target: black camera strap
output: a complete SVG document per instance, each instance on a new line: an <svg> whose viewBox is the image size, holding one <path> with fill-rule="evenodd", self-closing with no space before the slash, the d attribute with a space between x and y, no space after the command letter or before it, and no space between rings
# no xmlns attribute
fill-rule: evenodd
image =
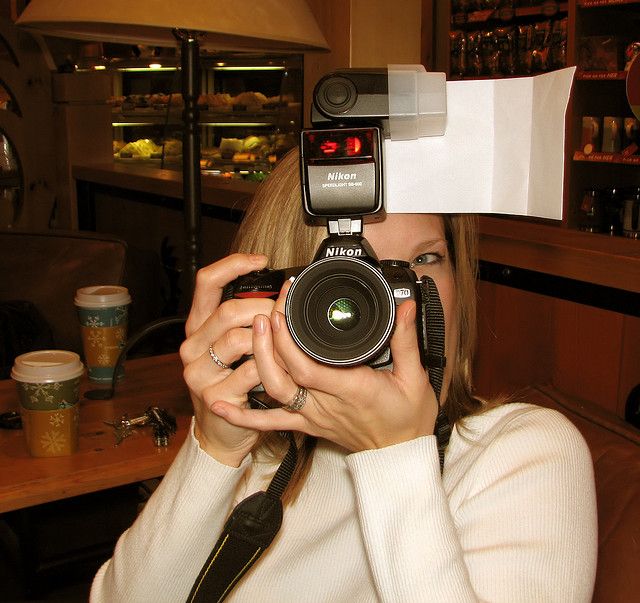
<svg viewBox="0 0 640 603"><path fill-rule="evenodd" d="M426 342L426 353L424 359L424 364L428 370L430 383L435 393L439 408L434 431L437 441L441 473L444 466L445 451L450 439L452 427L444 410L440 404L442 388L446 363L445 348L445 323L444 314L438 290L432 278L424 275L421 279L421 297L422 311L417 314L423 318L419 326L422 330L423 341Z"/></svg>
<svg viewBox="0 0 640 603"><path fill-rule="evenodd" d="M233 510L224 527L221 535L195 581L187 600L188 603L218 603L224 600L232 589L272 542L281 526L283 513L281 497L293 474L297 461L297 448L293 434L286 432L289 443L288 451L266 490L257 492L240 502Z"/></svg>
<svg viewBox="0 0 640 603"><path fill-rule="evenodd" d="M289 442L288 451L266 490L255 493L242 501L235 507L227 521L219 538L195 581L186 603L221 603L272 542L281 527L283 512L281 497L293 474L297 461L297 449L293 433L285 432ZM430 277L423 277L421 281L422 299L421 315L429 320L420 320L423 337L427 348L424 362L429 371L429 378L439 404L446 360L444 352L445 332L444 315L439 295L434 282ZM444 465L444 456L451 432L451 426L442 408L438 414L435 426L441 472Z"/></svg>

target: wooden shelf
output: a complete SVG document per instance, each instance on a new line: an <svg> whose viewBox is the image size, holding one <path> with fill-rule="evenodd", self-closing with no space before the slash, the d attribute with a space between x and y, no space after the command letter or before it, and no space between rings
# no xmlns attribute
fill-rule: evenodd
<svg viewBox="0 0 640 603"><path fill-rule="evenodd" d="M622 5L627 5L640 4L640 0L578 0L578 7L587 9L590 8L608 7L612 7Z"/></svg>
<svg viewBox="0 0 640 603"><path fill-rule="evenodd" d="M525 7L515 8L515 17L535 16L539 15L547 17L552 16L558 13L566 13L568 10L568 2L558 2L548 1L539 6Z"/></svg>
<svg viewBox="0 0 640 603"><path fill-rule="evenodd" d="M539 224L499 217L481 216L480 221L480 259L604 286L640 293L640 241L631 239L584 232L549 224Z"/></svg>
<svg viewBox="0 0 640 603"><path fill-rule="evenodd" d="M516 79L524 77L532 77L546 73L550 73L547 71L541 71L537 72L533 72L526 75L521 74L509 75L500 74L482 75L476 75L464 76L452 75L447 78L451 81L474 80L493 80L512 79Z"/></svg>
<svg viewBox="0 0 640 603"><path fill-rule="evenodd" d="M597 71L579 70L567 113L567 159L565 173L564 219L552 224L506 216L482 217L482 259L607 286L640 292L639 241L582 232L575 229L582 189L592 187L620 186L640 186L640 155L624 153L594 153L587 155L580 150L581 129L579 121L582 115L627 115L623 100L627 72L623 70ZM572 0L557 3L560 13L567 16L567 62L576 65L577 43L581 36L603 32L603 27L623 34L631 25L640 10L640 0ZM443 42L436 48L443 58L437 65L449 65L448 33L458 25L457 16L450 13L451 3L439 10ZM513 9L513 17L528 22L552 9L550 4ZM498 21L498 10L466 15L480 27L493 27ZM604 7L604 11L584 10L598 7ZM444 31L446 23L449 31Z"/></svg>
<svg viewBox="0 0 640 603"><path fill-rule="evenodd" d="M621 153L617 153L595 152L590 154L586 154L581 151L575 151L573 157L574 161L590 162L595 163L614 164L625 165L640 166L640 155L625 155Z"/></svg>
<svg viewBox="0 0 640 603"><path fill-rule="evenodd" d="M512 8L489 9L455 14L451 15L451 24L454 26L475 25L488 22L493 20L503 22L508 22L515 18L532 17L543 17L548 18L554 16L559 13L566 13L568 10L568 2L556 2L551 0L539 6Z"/></svg>
<svg viewBox="0 0 640 603"><path fill-rule="evenodd" d="M576 80L589 81L626 81L627 73L626 71L590 71L578 70L575 76Z"/></svg>
<svg viewBox="0 0 640 603"><path fill-rule="evenodd" d="M209 125L242 126L250 123L252 127L271 126L279 120L283 120L286 113L273 110L255 111L250 112L240 111L213 111L201 110L199 116L199 123L204 126ZM166 108L160 109L149 108L125 111L113 110L112 115L112 126L121 127L128 124L163 125L167 115ZM170 124L181 124L183 108L175 107L170 110L168 116Z"/></svg>

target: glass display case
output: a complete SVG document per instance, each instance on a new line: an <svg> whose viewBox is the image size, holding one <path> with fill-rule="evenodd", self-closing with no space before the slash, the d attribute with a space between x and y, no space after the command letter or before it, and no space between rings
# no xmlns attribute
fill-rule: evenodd
<svg viewBox="0 0 640 603"><path fill-rule="evenodd" d="M295 146L302 123L302 55L271 56L259 55L226 55L201 57L201 93L198 102L201 131L201 166L203 173L254 180L262 180L286 151ZM113 146L114 161L118 162L180 170L182 163L181 131L183 104L180 88L180 74L176 58L149 60L121 61L110 66L114 74L112 105Z"/></svg>

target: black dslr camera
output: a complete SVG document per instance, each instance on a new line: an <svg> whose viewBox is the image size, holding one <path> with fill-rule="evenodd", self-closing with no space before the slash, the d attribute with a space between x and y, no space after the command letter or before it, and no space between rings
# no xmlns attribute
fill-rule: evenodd
<svg viewBox="0 0 640 603"><path fill-rule="evenodd" d="M316 85L313 98L312 119L315 129L301 131L300 164L304 209L307 217L327 223L328 233L309 266L256 272L238 278L228 286L224 298L275 297L286 279L295 276L286 299L285 314L289 331L300 348L316 361L337 366L352 366L367 363L375 368L391 363L389 343L394 328L396 307L408 298L416 300L418 337L425 365L426 296L422 291L427 285L417 278L407 262L396 260L379 261L370 245L362 235L364 217L380 217L384 206L384 194L382 145L388 108L385 70L345 71L326 76Z"/></svg>

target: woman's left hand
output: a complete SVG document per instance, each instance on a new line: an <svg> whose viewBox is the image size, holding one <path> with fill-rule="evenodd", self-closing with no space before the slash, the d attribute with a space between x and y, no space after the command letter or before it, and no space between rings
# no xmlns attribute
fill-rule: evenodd
<svg viewBox="0 0 640 603"><path fill-rule="evenodd" d="M315 362L298 347L288 331L283 312L285 287L270 317L257 315L253 324L253 353L264 389L273 398L286 405L292 401L300 386L307 389L306 403L298 412L281 409L253 410L218 401L212 405L212 411L234 425L262 431L283 430L299 431L332 441L353 452L384 447L433 433L438 409L436 398L420 359L415 322L416 306L413 301L404 302L397 310L395 330L390 345L393 361L393 370L375 370L366 365L350 368L336 368Z"/></svg>

